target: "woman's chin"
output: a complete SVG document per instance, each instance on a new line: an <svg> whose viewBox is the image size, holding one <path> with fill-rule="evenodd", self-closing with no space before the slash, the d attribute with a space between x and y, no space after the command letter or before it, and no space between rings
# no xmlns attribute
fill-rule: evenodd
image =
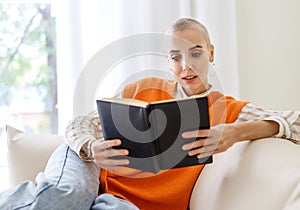
<svg viewBox="0 0 300 210"><path fill-rule="evenodd" d="M206 86L202 85L201 86L191 85L185 84L183 87L183 88L185 92L188 96L199 94L200 94L207 91L207 90Z"/></svg>

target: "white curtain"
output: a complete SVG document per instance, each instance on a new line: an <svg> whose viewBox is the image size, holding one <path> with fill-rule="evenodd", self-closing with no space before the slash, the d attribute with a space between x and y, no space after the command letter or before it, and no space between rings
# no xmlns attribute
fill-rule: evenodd
<svg viewBox="0 0 300 210"><path fill-rule="evenodd" d="M62 133L68 121L76 115L88 112L93 104L90 99L95 87L88 88L91 82L98 75L84 75L84 79L82 72L91 67L96 68L99 63L95 63L100 56L106 62L115 62L114 58L122 56L121 48L115 47L119 44L127 44L128 37L133 36L140 38L141 34L157 33L162 34L166 31L169 25L175 20L181 17L194 17L206 25L210 33L212 41L215 46L216 55L215 56L216 72L213 76L219 78L220 84L225 93L238 97L238 83L236 51L235 6L235 0L229 0L225 1L217 0L99 0L91 0L87 1L79 0L65 0L56 2L55 7L57 18L58 92L59 132ZM166 63L164 64L160 55L159 59L153 59L157 62L154 66L149 65L145 66L148 61L141 56L137 55L134 60L128 58L118 62L115 66L116 69L121 68L128 70L122 71L112 71L102 83L101 89L105 96L115 93L123 78L133 73L137 73L140 69L156 67L163 69L167 68ZM139 60L143 61L143 67L136 64ZM79 111L75 113L74 106L79 107ZM99 69L99 74L104 71L106 69ZM78 96L74 101L74 94Z"/></svg>

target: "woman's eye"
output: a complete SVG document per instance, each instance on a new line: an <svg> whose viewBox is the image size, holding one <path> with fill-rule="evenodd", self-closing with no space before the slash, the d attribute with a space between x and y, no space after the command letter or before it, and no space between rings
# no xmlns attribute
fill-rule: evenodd
<svg viewBox="0 0 300 210"><path fill-rule="evenodd" d="M181 57L179 56L171 56L171 59L176 61L180 61L181 59Z"/></svg>
<svg viewBox="0 0 300 210"><path fill-rule="evenodd" d="M200 57L201 55L201 53L197 52L198 53L194 53L193 52L192 57Z"/></svg>

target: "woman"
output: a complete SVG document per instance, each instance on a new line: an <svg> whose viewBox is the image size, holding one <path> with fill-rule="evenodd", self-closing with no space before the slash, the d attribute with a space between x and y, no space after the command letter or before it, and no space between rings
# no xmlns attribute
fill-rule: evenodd
<svg viewBox="0 0 300 210"><path fill-rule="evenodd" d="M68 207L74 209L132 209L187 209L191 193L195 182L204 166L203 165L170 170L151 176L145 172L127 168L129 161L125 159L112 159L111 157L128 154L128 150L111 148L121 144L121 140L117 139L103 141L100 122L96 111L90 115L79 117L71 121L66 131L66 139L69 145L85 162L80 160L76 154L65 145L61 146L53 155L44 174L38 176L36 186L26 183L8 191L11 195L18 196L18 190L29 191L33 195L21 204L30 208L38 208L47 209L47 205L52 200L52 209L63 207ZM188 18L182 18L175 22L168 31L171 39L167 40L168 60L170 71L175 77L176 83L170 83L165 80L154 78L147 78L129 85L123 90L122 97L135 98L150 101L160 100L171 97L180 98L202 93L207 93L211 100L210 111L213 117L211 121L211 129L191 131L181 134L186 138L207 137L206 141L198 140L191 144L183 144L183 149L189 151L189 155L195 155L199 158L225 151L238 141L251 140L274 136L300 142L300 113L291 111L285 112L280 112L264 109L243 101L239 101L214 91L208 82L208 66L214 59L214 48L210 41L206 28L196 20ZM165 94L158 94L152 89L164 91ZM138 94L145 90L149 90L148 94ZM3 201L1 194L0 206ZM100 194L98 197L98 185Z"/></svg>
<svg viewBox="0 0 300 210"><path fill-rule="evenodd" d="M81 153L82 159L91 158L101 168L100 177L101 189L105 192L130 201L142 209L187 209L189 198L193 185L203 166L180 169L173 169L156 176L139 179L132 178L132 176L140 177L143 172L124 171L120 166L125 166L129 163L127 159L116 160L110 157L129 154L127 150L117 150L109 148L122 144L120 140L93 141L101 138L100 123L96 112L88 118L77 118L70 125L66 133L68 143L77 153ZM300 141L299 112L286 112L282 113L263 109L246 102L234 100L230 97L219 96L218 101L225 102L211 111L215 117L212 121L212 128L208 130L200 130L183 133L183 138L208 137L206 141L198 140L193 143L184 145L182 149L189 150L189 155L195 155L199 158L225 151L238 141L251 140L273 136ZM153 93L140 96L138 93L148 88L165 90L166 94L176 98L185 97L206 92L212 97L214 92L208 82L208 66L214 59L214 49L206 29L203 25L194 19L183 18L176 21L167 32L171 38L167 40L168 54L167 58L171 72L174 76L178 85L173 85L156 78L149 78L138 81L126 87L123 92L123 97L140 99L149 101L165 99L165 97L155 97ZM227 113L225 118L219 116L220 108ZM76 133L84 133L84 135L76 135ZM87 153L92 157L85 157ZM175 187L173 191L168 190Z"/></svg>

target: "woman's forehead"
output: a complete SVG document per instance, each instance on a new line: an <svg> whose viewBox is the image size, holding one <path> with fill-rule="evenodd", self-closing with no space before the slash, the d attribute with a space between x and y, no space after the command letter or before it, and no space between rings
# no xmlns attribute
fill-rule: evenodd
<svg viewBox="0 0 300 210"><path fill-rule="evenodd" d="M195 46L201 46L201 48L206 48L208 44L207 45L207 40L204 34L201 30L197 29L189 29L187 30L181 31L177 31L169 35L168 34L166 45L167 43L167 49L170 50L185 50L194 49Z"/></svg>

